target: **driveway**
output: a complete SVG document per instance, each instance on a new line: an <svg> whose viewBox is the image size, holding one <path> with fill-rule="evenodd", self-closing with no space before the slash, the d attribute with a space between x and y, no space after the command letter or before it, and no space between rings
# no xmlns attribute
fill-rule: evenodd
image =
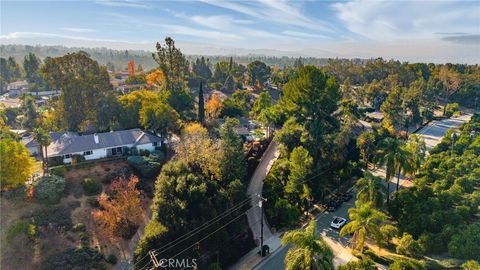
<svg viewBox="0 0 480 270"><path fill-rule="evenodd" d="M259 223L262 217L261 209L258 207L259 199L257 195L262 193L263 181L268 173L272 166L279 156L278 144L274 139L272 141L264 153L251 179L247 189L247 194L252 196L252 207L247 213L247 217L249 225L253 233L254 238L260 245L260 238L261 232L260 223ZM263 217L264 227L263 231L264 235L264 240L270 239L273 235L268 225L267 221L265 217Z"/></svg>

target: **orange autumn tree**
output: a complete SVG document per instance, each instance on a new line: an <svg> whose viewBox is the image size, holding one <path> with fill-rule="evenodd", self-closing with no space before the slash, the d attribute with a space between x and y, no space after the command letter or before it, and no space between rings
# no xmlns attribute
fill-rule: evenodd
<svg viewBox="0 0 480 270"><path fill-rule="evenodd" d="M128 61L128 65L127 63L129 77L134 77L135 75L135 64L133 60Z"/></svg>
<svg viewBox="0 0 480 270"><path fill-rule="evenodd" d="M136 185L139 181L137 177L131 176L130 178L124 179L118 179L112 182L110 186L111 194L112 194L110 198L106 193L102 193L99 198L100 209L92 211L92 214L95 221L98 225L101 233L109 239L122 237L120 238L130 239L139 227L142 217L143 208L142 210L143 195L140 191L136 189Z"/></svg>
<svg viewBox="0 0 480 270"><path fill-rule="evenodd" d="M161 87L162 86L165 84L165 78L164 73L160 70L154 70L156 71L152 72L146 76L146 81L149 86Z"/></svg>
<svg viewBox="0 0 480 270"><path fill-rule="evenodd" d="M212 95L209 101L207 102L205 107L206 107L207 114L210 119L217 118L220 114L224 106L223 103L218 96L219 95L213 94Z"/></svg>

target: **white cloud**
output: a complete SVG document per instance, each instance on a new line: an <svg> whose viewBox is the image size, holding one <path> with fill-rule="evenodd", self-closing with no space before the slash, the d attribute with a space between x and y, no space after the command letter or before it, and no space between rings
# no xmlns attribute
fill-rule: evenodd
<svg viewBox="0 0 480 270"><path fill-rule="evenodd" d="M122 40L106 39L96 38L92 38L79 36L65 35L52 33L38 32L14 32L4 35L0 35L0 41L13 41L21 39L25 39L46 38L56 38L74 40L90 41L107 42L114 42L133 43L133 42ZM144 43L147 41L138 41L137 43Z"/></svg>
<svg viewBox="0 0 480 270"><path fill-rule="evenodd" d="M320 20L311 18L307 16L301 11L300 7L291 4L285 0L269 0L247 1L210 0L201 0L205 3L247 15L262 20L284 25L292 25L320 31L331 32L333 27L329 24Z"/></svg>
<svg viewBox="0 0 480 270"><path fill-rule="evenodd" d="M97 0L96 3L101 5L115 7L119 7L138 8L149 8L149 6L136 1L124 0L117 1L115 0Z"/></svg>
<svg viewBox="0 0 480 270"><path fill-rule="evenodd" d="M411 38L434 38L437 32L461 32L474 33L480 31L478 17L480 14L480 5L476 4L472 1L466 1L462 2L454 1L389 1L381 0L377 1L357 0L349 0L351 1L336 3L331 5L340 20L345 23L346 28L352 32L373 40L391 40Z"/></svg>
<svg viewBox="0 0 480 270"><path fill-rule="evenodd" d="M77 28L67 27L63 27L60 29L68 32L83 33L87 33L96 32L96 30L95 29L85 28Z"/></svg>
<svg viewBox="0 0 480 270"><path fill-rule="evenodd" d="M313 39L320 38L324 39L329 38L326 36L317 34L313 34L304 32L293 31L288 30L281 32L286 35L301 38Z"/></svg>

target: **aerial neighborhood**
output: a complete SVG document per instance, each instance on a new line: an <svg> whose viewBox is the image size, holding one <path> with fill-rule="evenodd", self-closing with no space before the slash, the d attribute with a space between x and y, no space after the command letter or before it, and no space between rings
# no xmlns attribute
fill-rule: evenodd
<svg viewBox="0 0 480 270"><path fill-rule="evenodd" d="M480 270L480 66L478 32L467 25L480 25L468 12L479 9L476 2L322 1L141 1L108 0L77 2L38 2L2 1L0 80L0 269L147 269L366 270L383 269L400 270ZM446 14L442 22L430 23L440 13ZM28 15L23 22L14 15Z"/></svg>

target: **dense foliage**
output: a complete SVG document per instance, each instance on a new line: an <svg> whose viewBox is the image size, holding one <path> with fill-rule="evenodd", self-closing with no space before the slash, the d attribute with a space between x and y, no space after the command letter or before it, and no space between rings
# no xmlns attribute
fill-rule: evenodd
<svg viewBox="0 0 480 270"><path fill-rule="evenodd" d="M412 188L400 190L396 195L389 208L390 213L397 222L401 231L407 232L422 243L426 251L437 253L449 250L453 256L461 258L475 258L474 254L460 246L480 246L479 238L473 237L475 225L463 226L477 219L476 217L480 203L480 194L478 190L480 175L480 116L477 112L472 118L470 122L464 125L458 138L450 132L444 138L441 143L434 148L419 172L419 176Z"/></svg>
<svg viewBox="0 0 480 270"><path fill-rule="evenodd" d="M11 139L0 139L0 182L2 191L8 190L22 185L30 178L33 171L34 161L29 152L24 145Z"/></svg>

